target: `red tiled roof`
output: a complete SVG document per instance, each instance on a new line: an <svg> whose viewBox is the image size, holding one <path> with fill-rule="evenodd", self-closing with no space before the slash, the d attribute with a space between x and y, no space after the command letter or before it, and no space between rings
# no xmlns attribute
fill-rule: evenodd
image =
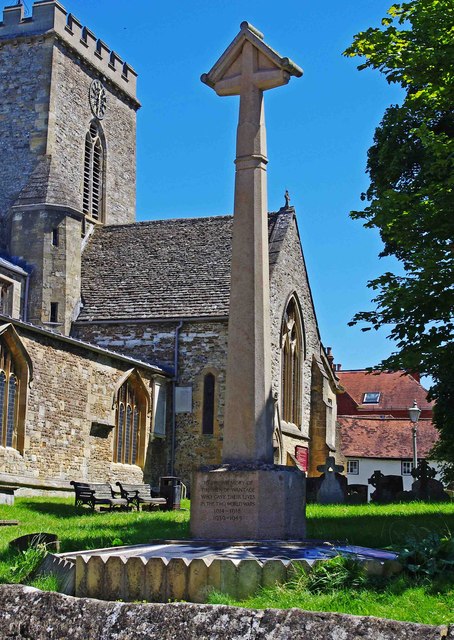
<svg viewBox="0 0 454 640"><path fill-rule="evenodd" d="M412 458L412 425L409 419L383 418L378 418L374 416L359 416L339 416L338 420L340 429L341 447L343 455L349 457L384 458L400 459L405 458ZM418 457L426 458L438 438L438 432L429 419L423 419L418 422L417 439Z"/></svg>
<svg viewBox="0 0 454 640"><path fill-rule="evenodd" d="M350 371L335 371L341 384L352 399L361 410L388 413L394 410L406 410L413 405L415 398L420 409L431 410L434 403L427 401L427 392L418 381L410 375L405 375L403 371L371 373L364 370ZM378 403L370 403L362 404L365 392L380 392L380 399ZM338 413L342 414L342 395L339 399L340 409ZM347 397L345 403L347 408Z"/></svg>

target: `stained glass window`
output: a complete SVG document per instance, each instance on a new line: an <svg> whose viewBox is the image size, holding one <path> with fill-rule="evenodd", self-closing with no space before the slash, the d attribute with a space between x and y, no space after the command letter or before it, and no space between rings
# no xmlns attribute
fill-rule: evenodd
<svg viewBox="0 0 454 640"><path fill-rule="evenodd" d="M302 384L303 334L300 313L296 299L292 297L288 304L284 315L281 332L281 395L282 419L287 422L300 426L302 421L302 393L301 395Z"/></svg>
<svg viewBox="0 0 454 640"><path fill-rule="evenodd" d="M105 155L98 124L92 121L85 140L84 169L83 194L83 210L84 214L99 222L103 222L104 198L104 190L105 172L104 167L105 163L104 158Z"/></svg>
<svg viewBox="0 0 454 640"><path fill-rule="evenodd" d="M135 387L133 378L129 378L120 388L118 394L117 414L115 440L114 461L125 464L139 464L142 455L141 446L142 436L141 432L146 414L146 403L141 392Z"/></svg>
<svg viewBox="0 0 454 640"><path fill-rule="evenodd" d="M17 447L18 415L18 406L20 381L12 355L6 345L0 340L0 415L1 419L0 424L0 446L7 447Z"/></svg>
<svg viewBox="0 0 454 640"><path fill-rule="evenodd" d="M207 373L204 378L203 403L202 428L202 433L205 435L211 435L214 431L214 414L215 392L215 376L211 373Z"/></svg>

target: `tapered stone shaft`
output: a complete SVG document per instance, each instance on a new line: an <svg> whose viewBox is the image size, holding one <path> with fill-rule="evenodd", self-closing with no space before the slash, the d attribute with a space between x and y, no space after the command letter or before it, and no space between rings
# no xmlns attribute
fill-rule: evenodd
<svg viewBox="0 0 454 640"><path fill-rule="evenodd" d="M201 78L220 95L240 95L240 110L237 137L236 168L230 299L223 449L223 463L273 463L273 404L271 386L271 360L267 196L266 167L266 141L263 91L288 83L290 75L301 75L302 71L287 58L282 58L263 42L263 35L247 23L242 23L240 33L209 73Z"/></svg>

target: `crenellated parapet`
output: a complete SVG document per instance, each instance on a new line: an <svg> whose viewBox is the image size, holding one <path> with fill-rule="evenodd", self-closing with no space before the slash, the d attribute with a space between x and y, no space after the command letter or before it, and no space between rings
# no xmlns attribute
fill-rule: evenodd
<svg viewBox="0 0 454 640"><path fill-rule="evenodd" d="M107 79L111 80L118 87L132 98L136 100L136 90L137 74L131 66L122 60L120 56L97 37L73 15L67 12L63 6L56 0L36 0L33 5L31 17L25 17L23 4L5 7L3 13L3 20L0 24L0 47L3 42L24 37L30 37L50 34L54 33L82 58L95 67Z"/></svg>

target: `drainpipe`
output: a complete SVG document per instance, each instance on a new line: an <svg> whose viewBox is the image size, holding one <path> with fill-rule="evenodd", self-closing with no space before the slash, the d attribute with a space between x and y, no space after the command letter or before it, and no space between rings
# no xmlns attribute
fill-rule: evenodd
<svg viewBox="0 0 454 640"><path fill-rule="evenodd" d="M31 273L27 273L26 278L25 284L24 299L24 305L22 317L23 322L28 322L28 313L29 291L29 286Z"/></svg>
<svg viewBox="0 0 454 640"><path fill-rule="evenodd" d="M175 404L176 400L176 388L178 381L179 374L178 370L179 350L179 339L180 331L183 325L183 320L180 320L175 330L174 355L174 375L172 379L172 413L171 436L171 448L170 471L170 475L174 476L175 456L176 434L176 408Z"/></svg>

